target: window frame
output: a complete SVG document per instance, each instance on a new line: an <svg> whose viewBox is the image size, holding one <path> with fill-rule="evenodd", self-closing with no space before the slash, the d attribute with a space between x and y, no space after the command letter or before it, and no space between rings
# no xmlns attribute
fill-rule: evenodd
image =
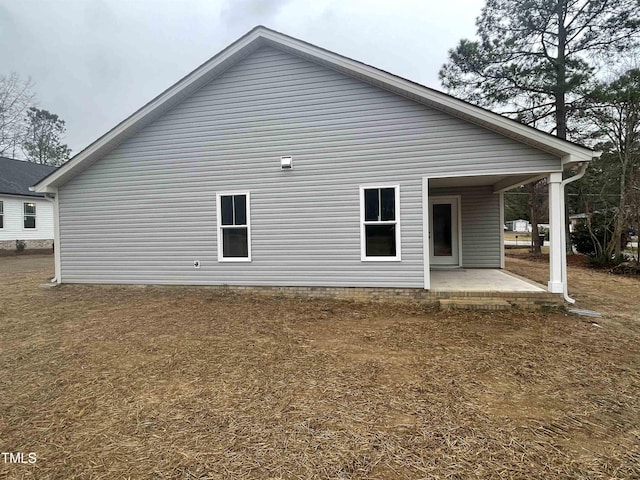
<svg viewBox="0 0 640 480"><path fill-rule="evenodd" d="M360 197L360 224L361 262L397 262L401 261L401 233L400 210L400 184L374 184L372 185L362 185L359 187ZM394 188L395 210L395 220L391 221L365 221L365 190L376 189L387 189ZM366 256L366 225L395 225L396 256Z"/></svg>
<svg viewBox="0 0 640 480"><path fill-rule="evenodd" d="M217 238L218 260L220 262L252 262L251 220L250 207L251 202L250 191L226 191L216 193L216 208L217 230ZM238 195L244 195L246 198L246 213L247 243L247 257L224 257L223 252L223 236L222 231L226 228L233 228L244 227L244 225L222 225L222 204L221 197L226 196L235 196Z"/></svg>
<svg viewBox="0 0 640 480"><path fill-rule="evenodd" d="M36 231L38 226L37 215L37 204L34 200L30 202L23 202L23 214L22 231ZM25 226L26 217L33 217L34 221L34 226L33 228ZM26 214L26 207L28 204L32 204L34 208L34 214Z"/></svg>

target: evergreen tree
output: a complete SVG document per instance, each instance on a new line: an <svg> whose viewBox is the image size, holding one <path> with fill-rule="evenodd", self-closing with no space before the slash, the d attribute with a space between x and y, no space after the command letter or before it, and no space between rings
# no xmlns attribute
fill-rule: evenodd
<svg viewBox="0 0 640 480"><path fill-rule="evenodd" d="M440 71L440 79L446 89L476 104L492 108L498 108L524 123L538 127L547 126L549 131L564 139L568 137L568 119L579 108L599 60L611 59L637 44L640 37L640 3L636 0L488 0L476 22L478 40L461 40L458 46L449 52L449 60Z"/></svg>

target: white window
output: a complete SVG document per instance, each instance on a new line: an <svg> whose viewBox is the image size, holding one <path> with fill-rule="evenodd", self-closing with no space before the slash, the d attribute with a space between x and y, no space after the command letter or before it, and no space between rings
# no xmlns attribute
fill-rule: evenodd
<svg viewBox="0 0 640 480"><path fill-rule="evenodd" d="M24 212L23 229L36 229L36 204L34 203L24 202Z"/></svg>
<svg viewBox="0 0 640 480"><path fill-rule="evenodd" d="M0 201L0 229L4 228L4 205L3 201Z"/></svg>
<svg viewBox="0 0 640 480"><path fill-rule="evenodd" d="M400 230L399 185L390 186L360 186L361 230L361 261L401 261L400 246Z"/></svg>
<svg viewBox="0 0 640 480"><path fill-rule="evenodd" d="M250 219L250 196L248 192L232 193L221 193L217 194L218 254L218 261L251 261L251 242Z"/></svg>

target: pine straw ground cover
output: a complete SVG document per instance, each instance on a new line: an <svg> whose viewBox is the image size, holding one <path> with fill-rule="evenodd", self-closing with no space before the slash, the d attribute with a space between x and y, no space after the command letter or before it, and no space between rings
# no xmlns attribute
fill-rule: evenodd
<svg viewBox="0 0 640 480"><path fill-rule="evenodd" d="M563 314L466 313L436 312L425 307L254 297L198 288L67 286L48 290L37 288L51 270L48 257L0 258L0 449L4 452L36 452L38 461L32 465L0 464L0 477L48 479L103 478L201 479L208 478L640 478L640 335L624 335Z"/></svg>

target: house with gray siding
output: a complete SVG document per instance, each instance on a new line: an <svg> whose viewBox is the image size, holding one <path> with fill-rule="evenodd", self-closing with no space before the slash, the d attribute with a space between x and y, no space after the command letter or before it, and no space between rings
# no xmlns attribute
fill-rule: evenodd
<svg viewBox="0 0 640 480"><path fill-rule="evenodd" d="M35 186L35 191L49 196L55 203L56 281L66 283L157 284L304 287L384 287L430 290L432 272L438 269L503 269L503 191L546 176L550 184L551 260L548 290L561 294L566 286L563 230L563 171L579 166L580 173L597 153L381 70L260 26L254 29L152 100Z"/></svg>

